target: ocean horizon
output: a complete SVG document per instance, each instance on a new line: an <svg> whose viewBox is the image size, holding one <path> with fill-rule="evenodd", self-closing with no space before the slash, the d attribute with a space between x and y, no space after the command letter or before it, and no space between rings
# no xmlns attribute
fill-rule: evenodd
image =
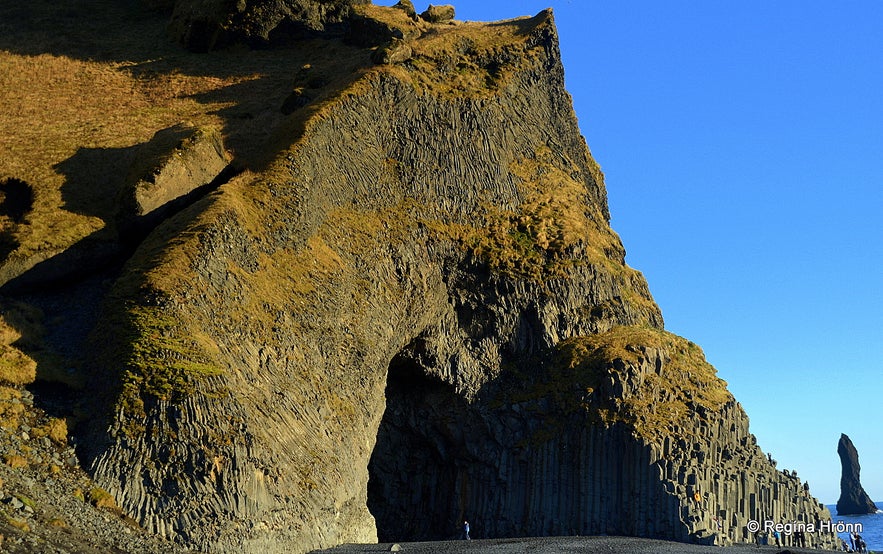
<svg viewBox="0 0 883 554"><path fill-rule="evenodd" d="M833 523L860 524L862 527L860 534L866 543L869 551L883 551L883 501L874 503L879 510L874 514L858 515L837 515L836 510L836 504L828 504L824 505L831 511ZM837 534L849 544L849 533L845 532Z"/></svg>

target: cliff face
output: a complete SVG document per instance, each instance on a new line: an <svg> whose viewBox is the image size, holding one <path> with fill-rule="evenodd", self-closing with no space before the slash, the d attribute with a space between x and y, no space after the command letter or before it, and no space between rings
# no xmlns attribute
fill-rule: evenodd
<svg viewBox="0 0 883 554"><path fill-rule="evenodd" d="M385 63L358 71L330 93L295 89L286 119L269 139L275 152L160 226L144 242L113 285L95 334L88 375L103 388L94 397L90 435L83 445L95 481L113 495L122 509L154 533L211 552L303 552L344 542L451 537L464 517L473 522L474 536L498 536L607 533L658 537L695 542L752 540L745 526L748 520L814 521L831 517L793 476L777 471L748 433L748 419L695 345L667 333L642 275L625 265L623 246L610 228L604 181L582 138L566 91L551 12L495 24L417 24L402 10L367 7L360 14L392 36L381 57L368 47L352 55ZM809 545L833 545L833 536L809 535Z"/></svg>
<svg viewBox="0 0 883 554"><path fill-rule="evenodd" d="M108 447L94 461L96 481L118 497L123 507L156 531L183 535L203 548L304 548L375 538L374 520L366 507L367 468L384 408L384 390L390 362L403 352L419 352L430 374L448 384L467 403L502 372L504 364L543 353L563 338L600 332L619 324L662 325L642 277L622 264L623 250L607 225L603 186L577 129L563 81L550 15L503 25L490 39L515 43L482 63L500 65L499 85L487 88L485 69L477 67L475 97L452 90L429 90L401 68L381 68L364 76L352 90L311 113L300 138L263 175L242 175L194 209L202 212L168 244L154 238L118 285L116 306L126 307L106 319L128 330L107 355L123 378ZM426 48L461 48L482 36L485 28L469 26L453 37L440 36ZM221 517L217 525L206 525L207 511Z"/></svg>
<svg viewBox="0 0 883 554"><path fill-rule="evenodd" d="M601 534L643 536L709 544L755 541L747 522L763 521L816 523L830 517L793 474L776 471L748 431L748 419L703 358L700 348L684 339L647 327L618 327L599 335L563 340L547 358L525 360L488 385L476 401L466 405L446 384L421 375L416 362L399 357L390 367L387 389L387 406L370 466L369 507L376 518L381 540L441 539L454 537L457 522L468 517L476 536L573 535ZM831 545L830 536L816 535L807 539L817 545Z"/></svg>

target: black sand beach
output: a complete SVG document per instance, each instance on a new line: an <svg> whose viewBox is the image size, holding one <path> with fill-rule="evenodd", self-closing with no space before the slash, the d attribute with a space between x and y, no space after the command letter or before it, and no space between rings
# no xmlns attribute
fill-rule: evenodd
<svg viewBox="0 0 883 554"><path fill-rule="evenodd" d="M399 543L400 551L404 553L432 554L452 554L464 552L507 554L550 554L575 552L597 554L746 554L776 553L813 554L829 551L802 548L746 545L737 545L725 547L705 546L650 539L627 537L594 536L592 537L556 537L489 539L466 541L447 541L412 543ZM343 545L332 549L315 551L330 554L361 554L387 552L391 551L392 543L360 545Z"/></svg>

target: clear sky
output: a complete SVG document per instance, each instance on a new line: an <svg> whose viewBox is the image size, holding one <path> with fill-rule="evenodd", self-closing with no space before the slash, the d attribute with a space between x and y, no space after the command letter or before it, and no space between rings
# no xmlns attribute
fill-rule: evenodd
<svg viewBox="0 0 883 554"><path fill-rule="evenodd" d="M697 342L746 410L761 447L779 461L779 468L796 468L815 496L828 505L839 498L840 463L835 449L841 433L849 434L859 451L864 487L874 500L883 500L883 181L883 1L743 0L739 2L554 0L454 0L459 20L493 20L534 14L551 5L555 11L567 81L584 136L605 173L613 226L623 239L629 264L645 274L669 330Z"/></svg>

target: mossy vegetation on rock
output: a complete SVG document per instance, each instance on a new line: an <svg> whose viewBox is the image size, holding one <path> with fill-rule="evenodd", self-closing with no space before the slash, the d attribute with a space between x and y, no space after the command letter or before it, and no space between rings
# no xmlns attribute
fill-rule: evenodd
<svg viewBox="0 0 883 554"><path fill-rule="evenodd" d="M375 66L340 91L301 109L275 134L285 150L261 172L245 172L177 219L157 230L136 255L114 292L118 298L145 297L139 304L117 303L120 325L133 331L103 362L122 390L110 424L113 443L95 459L97 481L150 528L165 529L168 511L175 504L176 522L168 533L196 533L215 548L264 543L271 535L280 548L308 549L346 540L370 540L376 532L366 506L367 463L383 407L383 385L389 361L414 340L421 341L429 370L469 399L499 375L501 360L545 348L561 338L608 328L615 323L659 325L662 319L645 286L635 289L630 279L643 279L625 266L618 238L608 230L603 184L578 132L563 84L551 19L547 15L494 26L488 41L475 44L468 56L484 56L500 44L534 53L511 66L506 83L487 97L418 89L402 66ZM187 504L189 495L216 498L216 482L224 482L230 518L275 512L302 524L235 537L227 518L208 528L195 527L202 517ZM152 477L136 487L127 484L133 463ZM255 479L266 467L288 467L287 473ZM341 506L333 524L324 514L327 505ZM587 296L584 287L591 281L606 283ZM246 513L237 499L248 495L253 503ZM527 323L522 314L538 310L539 319ZM223 411L216 409L219 389L225 390ZM170 500L163 490L189 491ZM463 31L482 37L478 26ZM628 290L643 301L631 303ZM592 312L600 302L610 309Z"/></svg>
<svg viewBox="0 0 883 554"><path fill-rule="evenodd" d="M128 310L130 330L117 330L124 338L128 352L124 362L126 371L122 381L122 406L127 411L131 411L130 417L135 420L145 417L143 397L147 396L159 401L169 400L178 401L185 395L192 393L195 388L195 380L204 377L218 375L224 371L213 363L210 352L213 347L209 339L200 339L200 334L190 332L173 316L166 314L161 306L149 306L137 305Z"/></svg>
<svg viewBox="0 0 883 554"><path fill-rule="evenodd" d="M68 418L95 479L79 497L119 508L151 532L201 550L217 552L305 552L339 543L443 534L468 510L490 535L617 533L705 541L712 514L690 512L694 482L709 490L708 504L727 520L726 540L747 540L738 533L747 517L821 515L808 498L790 500L801 485L772 468L749 435L746 418L695 345L664 332L662 317L641 274L625 264L625 249L610 227L604 180L579 131L566 90L552 13L489 24L423 20L406 9L347 2L258 2L237 10L235 23L261 42L284 36L297 42L257 51L235 48L198 58L179 50L154 52L127 34L114 37L128 48L117 57L138 63L49 59L36 77L45 84L54 69L80 69L106 87L107 97L77 100L95 134L86 143L71 134L68 114L44 126L48 147L0 166L0 171L33 187L33 207L4 217L14 225L2 244L13 249L1 275L32 275L29 266L67 252L83 238L119 246L113 205L122 183L92 179L127 167L156 132L185 120L218 131L241 173L158 225L120 268L101 269L89 299L104 299L102 311L60 323L52 316L4 318L12 327L5 343L35 360L38 378L61 366L52 382L75 387L86 424ZM0 426L14 427L27 416L14 387L0 387ZM198 24L188 28L206 49L220 45L235 30ZM81 359L64 337L74 327L95 327ZM51 446L69 423L49 420L34 427ZM68 304L43 290L31 300L51 311ZM39 231L72 221L85 225L58 236ZM164 23L153 16L140 30L161 38ZM304 38L313 14L325 30L322 38ZM179 6L225 10L225 4L181 2ZM245 27L264 8L272 11L260 27ZM740 509L738 499L755 494L757 503ZM68 73L67 92L84 85ZM26 94L4 101L27 105ZM22 83L8 70L4 83ZM0 53L19 64L24 55Z"/></svg>
<svg viewBox="0 0 883 554"><path fill-rule="evenodd" d="M717 377L715 369L706 361L700 347L685 339L653 328L617 327L605 333L589 337L576 337L557 344L555 369L552 379L567 391L566 384L581 388L582 395L578 405L596 419L606 424L621 422L633 428L638 435L651 442L660 440L685 419L691 417L706 419L721 410L726 403L733 400L724 381Z"/></svg>

